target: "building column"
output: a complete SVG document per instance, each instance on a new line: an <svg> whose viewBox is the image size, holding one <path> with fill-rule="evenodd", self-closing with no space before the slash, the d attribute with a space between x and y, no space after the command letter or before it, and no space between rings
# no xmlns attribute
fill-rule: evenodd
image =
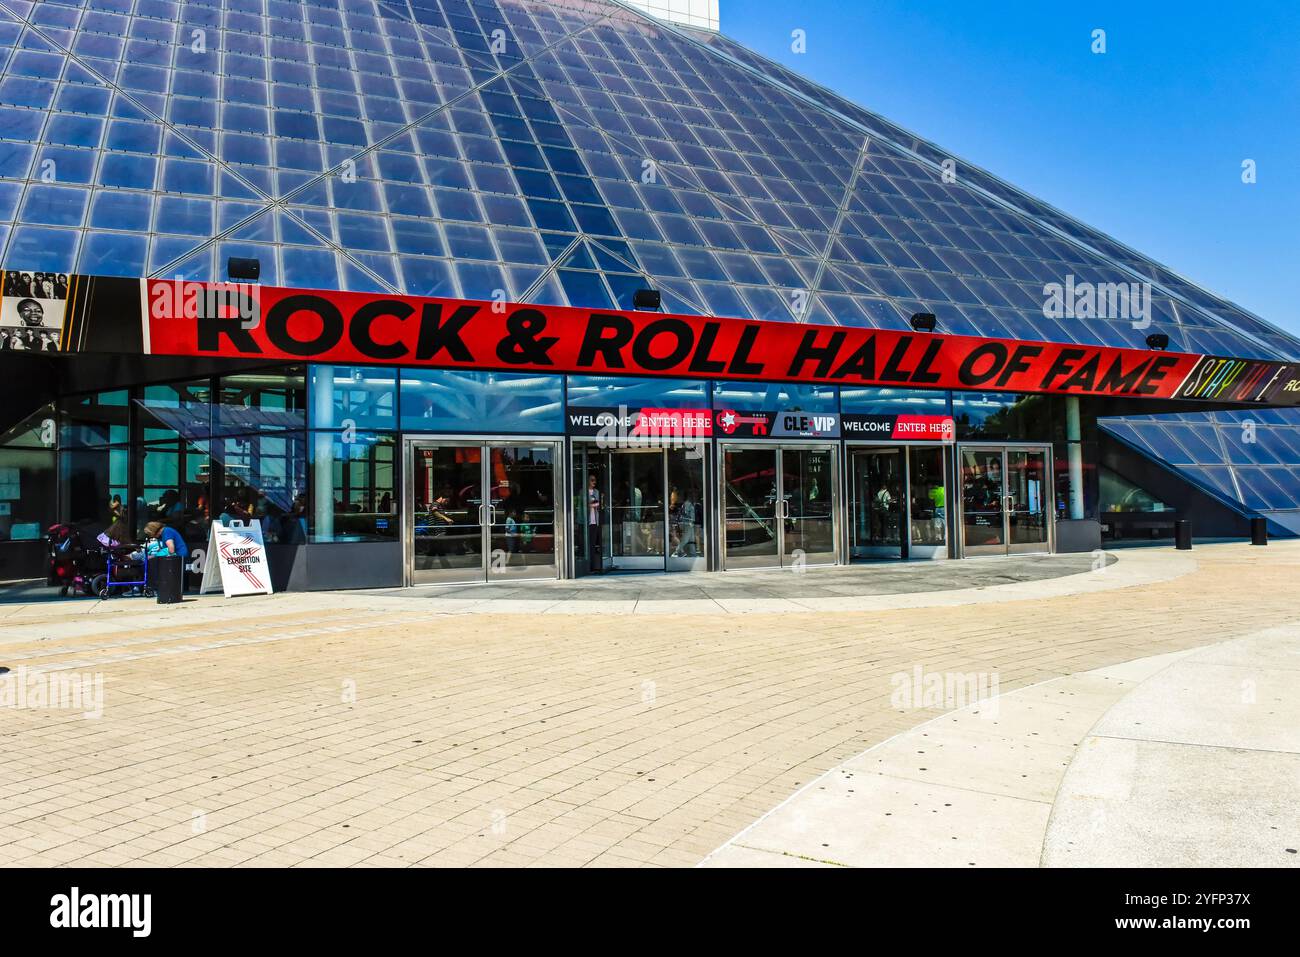
<svg viewBox="0 0 1300 957"><path fill-rule="evenodd" d="M313 452L312 459L312 491L314 536L321 540L331 540L334 533L333 447L334 435L329 430L334 427L334 412L333 399L334 371L332 366L314 365L309 367L311 418Z"/></svg>
<svg viewBox="0 0 1300 957"><path fill-rule="evenodd" d="M1084 518L1083 465L1080 402L1078 396L1066 396L1065 401L1069 498L1069 519L1080 520Z"/></svg>

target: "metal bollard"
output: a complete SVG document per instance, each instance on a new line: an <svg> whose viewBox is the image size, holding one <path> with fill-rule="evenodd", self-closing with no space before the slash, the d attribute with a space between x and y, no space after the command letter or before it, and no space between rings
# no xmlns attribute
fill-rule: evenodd
<svg viewBox="0 0 1300 957"><path fill-rule="evenodd" d="M1190 550L1192 547L1192 529L1190 520L1184 519L1175 520L1174 526L1175 544L1177 550Z"/></svg>
<svg viewBox="0 0 1300 957"><path fill-rule="evenodd" d="M1267 520L1262 517L1256 517L1251 519L1251 544L1257 546L1268 545L1268 539Z"/></svg>

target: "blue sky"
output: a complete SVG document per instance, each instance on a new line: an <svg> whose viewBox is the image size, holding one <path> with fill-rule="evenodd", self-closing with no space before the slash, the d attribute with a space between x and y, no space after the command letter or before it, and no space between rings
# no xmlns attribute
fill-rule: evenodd
<svg viewBox="0 0 1300 957"><path fill-rule="evenodd" d="M1300 309L1294 287L1300 280L1300 2L1285 0L1232 4L1206 2L977 2L973 0L721 0L722 32L1054 205L1294 334L1300 335ZM1257 183L1242 184L1242 160L1256 160ZM806 31L807 52L791 52L791 30ZM1093 29L1106 30L1106 53L1091 52Z"/></svg>

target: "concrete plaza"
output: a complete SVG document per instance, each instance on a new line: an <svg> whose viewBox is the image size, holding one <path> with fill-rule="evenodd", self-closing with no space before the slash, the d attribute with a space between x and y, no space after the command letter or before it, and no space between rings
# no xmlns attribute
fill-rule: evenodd
<svg viewBox="0 0 1300 957"><path fill-rule="evenodd" d="M34 602L19 588L0 601L0 663L29 678L102 679L102 715L85 717L88 706L0 708L6 771L0 783L0 865L565 866L848 864L1295 863L1299 709L1296 701L1299 541L1261 547L1233 544L1120 550L1113 557L1071 556L680 578L493 588L197 598L169 607L142 600ZM993 676L999 694L997 724L978 714L989 703L898 699L909 675ZM1158 823L1168 833L1148 861L1134 838ZM1226 773L1236 782L1230 809L1212 798ZM932 764L909 760L941 728ZM1206 850L1235 840L1236 856Z"/></svg>

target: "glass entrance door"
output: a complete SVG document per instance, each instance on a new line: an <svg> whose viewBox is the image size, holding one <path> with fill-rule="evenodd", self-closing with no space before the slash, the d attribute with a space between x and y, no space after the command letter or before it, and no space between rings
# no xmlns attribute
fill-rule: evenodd
<svg viewBox="0 0 1300 957"><path fill-rule="evenodd" d="M856 450L851 455L851 494L853 506L852 558L901 558L903 554L905 450L899 447Z"/></svg>
<svg viewBox="0 0 1300 957"><path fill-rule="evenodd" d="M1041 552L1049 550L1049 534L1052 485L1049 479L1047 450L1028 449L1007 449L1005 474L1007 486L1006 511L1008 526L1007 536L1008 550L1012 552Z"/></svg>
<svg viewBox="0 0 1300 957"><path fill-rule="evenodd" d="M834 448L821 446L722 446L721 493L723 500L724 568L792 566L798 564L833 564L837 559L836 497L835 486L836 464Z"/></svg>
<svg viewBox="0 0 1300 957"><path fill-rule="evenodd" d="M558 573L557 564L555 467L559 452L554 442L529 444L489 445L486 463L489 469L488 496L488 579L556 578Z"/></svg>
<svg viewBox="0 0 1300 957"><path fill-rule="evenodd" d="M482 446L477 444L424 444L413 446L408 485L408 514L412 516L411 549L411 582L416 583L480 581L484 578Z"/></svg>
<svg viewBox="0 0 1300 957"><path fill-rule="evenodd" d="M598 565L602 571L678 571L701 570L707 568L705 462L708 446L698 445L667 449L652 445L605 449L591 443L575 443L573 451L574 485L574 553L576 574L587 575ZM599 542L599 562L593 561L592 540ZM593 524L593 501L598 522ZM591 495L593 478L597 495Z"/></svg>
<svg viewBox="0 0 1300 957"><path fill-rule="evenodd" d="M558 577L555 504L559 447L554 441L480 441L409 439L406 495L408 556L411 584L462 583L529 578Z"/></svg>
<svg viewBox="0 0 1300 957"><path fill-rule="evenodd" d="M945 448L936 446L914 446L908 448L908 521L910 536L908 546L908 557L912 559L939 559L948 557L947 536L947 492L944 461Z"/></svg>
<svg viewBox="0 0 1300 957"><path fill-rule="evenodd" d="M963 447L960 452L962 499L961 531L964 555L1005 554L1016 552L1042 552L1050 550L1050 480L1047 449L1041 448L981 448Z"/></svg>
<svg viewBox="0 0 1300 957"><path fill-rule="evenodd" d="M710 448L705 443L683 448L672 448L665 451L667 476L669 540L667 559L667 571L706 570L708 562L706 544L706 507L711 496L706 495L705 474L705 457Z"/></svg>
<svg viewBox="0 0 1300 957"><path fill-rule="evenodd" d="M834 564L836 558L834 501L834 454L831 448L801 448L780 449L784 521L782 525L782 565L790 565L796 562L811 564Z"/></svg>
<svg viewBox="0 0 1300 957"><path fill-rule="evenodd" d="M760 448L724 446L722 453L722 495L724 506L724 530L725 568L778 566L781 562L780 533L780 516L783 511L780 501L778 462L778 449L771 447Z"/></svg>

